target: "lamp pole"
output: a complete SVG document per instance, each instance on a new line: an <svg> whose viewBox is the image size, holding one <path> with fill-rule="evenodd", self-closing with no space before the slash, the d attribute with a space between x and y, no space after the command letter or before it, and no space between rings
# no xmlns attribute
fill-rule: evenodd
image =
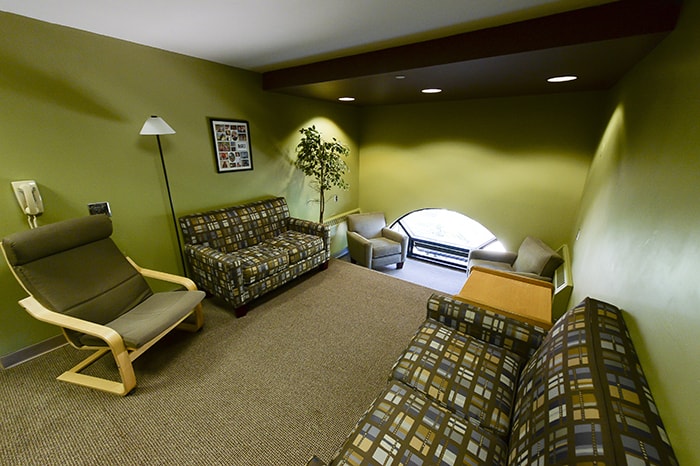
<svg viewBox="0 0 700 466"><path fill-rule="evenodd" d="M175 130L170 127L163 119L154 115L147 119L140 133L142 135L155 135L157 140L158 148L164 176L173 223L178 246L178 250L183 270L183 275L187 273L180 237L178 230L177 220L174 208L170 186L160 138L160 135L169 134L175 134Z"/></svg>
<svg viewBox="0 0 700 466"><path fill-rule="evenodd" d="M187 275L186 270L185 262L182 250L182 245L179 234L178 229L177 220L174 208L169 182L160 139L160 135L157 134L156 137L165 180L168 196L170 208L174 226L177 241L178 245L178 250L180 257L183 270L183 274Z"/></svg>

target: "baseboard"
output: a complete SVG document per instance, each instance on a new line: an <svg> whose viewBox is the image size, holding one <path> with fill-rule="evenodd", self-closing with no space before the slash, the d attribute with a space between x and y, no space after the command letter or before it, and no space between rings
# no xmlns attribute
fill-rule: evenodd
<svg viewBox="0 0 700 466"><path fill-rule="evenodd" d="M15 366L67 344L64 335L60 334L33 345L4 356L0 356L0 367L6 369Z"/></svg>
<svg viewBox="0 0 700 466"><path fill-rule="evenodd" d="M346 247L341 250L333 254L332 255L333 258L337 259L349 254L349 251L347 247Z"/></svg>

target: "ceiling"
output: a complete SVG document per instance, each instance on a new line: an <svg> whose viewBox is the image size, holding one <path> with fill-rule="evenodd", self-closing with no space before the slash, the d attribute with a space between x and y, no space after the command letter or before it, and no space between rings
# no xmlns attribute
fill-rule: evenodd
<svg viewBox="0 0 700 466"><path fill-rule="evenodd" d="M664 38L675 26L680 10L680 0L432 0L201 0L197 1L135 0L106 1L102 0L0 0L0 10L45 21L261 73L263 89L331 101L346 95L357 98L351 105L370 105L608 89ZM579 80L556 84L547 83L545 78L563 74L576 74ZM442 88L439 94L424 95L419 91L426 87Z"/></svg>

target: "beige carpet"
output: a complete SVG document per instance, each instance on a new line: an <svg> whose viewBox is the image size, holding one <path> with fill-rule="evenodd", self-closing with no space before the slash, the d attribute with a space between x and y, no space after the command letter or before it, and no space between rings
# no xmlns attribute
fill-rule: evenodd
<svg viewBox="0 0 700 466"><path fill-rule="evenodd" d="M96 465L196 464L209 465L303 465L313 453L327 460L385 384L392 365L425 317L425 303L433 290L338 260L332 260L329 269L300 279L256 304L245 318L237 319L229 309L207 300L205 304L205 327L197 334L174 332L135 362L137 387L129 396L122 398L56 381L55 377L87 354L65 347L0 373L0 398L2 405L0 448L0 465L57 464ZM112 361L104 359L94 368L95 372L116 374Z"/></svg>

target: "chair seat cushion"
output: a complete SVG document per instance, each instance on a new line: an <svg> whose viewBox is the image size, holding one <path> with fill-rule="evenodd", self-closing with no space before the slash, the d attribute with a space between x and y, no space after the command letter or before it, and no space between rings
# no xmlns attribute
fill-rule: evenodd
<svg viewBox="0 0 700 466"><path fill-rule="evenodd" d="M137 348L150 341L168 328L188 315L192 309L204 299L205 295L203 291L198 290L194 291L178 291L155 293L132 309L106 325L121 335L128 348ZM82 344L90 346L104 346L105 344L101 339L88 335L83 335L80 339Z"/></svg>
<svg viewBox="0 0 700 466"><path fill-rule="evenodd" d="M478 266L490 269L513 273L514 271L513 267L509 264L505 262L485 260L483 259L470 259L469 261L470 269L475 266Z"/></svg>
<svg viewBox="0 0 700 466"><path fill-rule="evenodd" d="M520 271L516 271L513 267L506 263L502 262L477 259L470 259L470 271L473 266L477 266L509 273L545 281L552 282L552 277L541 275L535 273Z"/></svg>
<svg viewBox="0 0 700 466"><path fill-rule="evenodd" d="M372 258L378 258L401 254L401 244L399 243L383 237L369 239L372 245Z"/></svg>
<svg viewBox="0 0 700 466"><path fill-rule="evenodd" d="M237 259L241 260L243 277L245 284L250 284L265 278L288 266L289 262L289 256L286 250L265 245L259 243L259 245L248 247L240 250L235 253Z"/></svg>
<svg viewBox="0 0 700 466"><path fill-rule="evenodd" d="M461 333L429 318L423 324L404 353L395 364L392 373L393 377L419 390L432 399L447 406L450 410L479 426L492 430L505 438L508 434L521 358L508 350Z"/></svg>
<svg viewBox="0 0 700 466"><path fill-rule="evenodd" d="M507 447L503 439L491 432L472 425L440 405L430 400L422 393L397 381L392 381L359 421L331 462L333 466L371 465L505 465L507 460Z"/></svg>
<svg viewBox="0 0 700 466"><path fill-rule="evenodd" d="M289 263L294 264L323 251L324 247L324 243L322 237L307 234L297 231L289 230L285 232L265 241L262 245L285 250L289 257Z"/></svg>

